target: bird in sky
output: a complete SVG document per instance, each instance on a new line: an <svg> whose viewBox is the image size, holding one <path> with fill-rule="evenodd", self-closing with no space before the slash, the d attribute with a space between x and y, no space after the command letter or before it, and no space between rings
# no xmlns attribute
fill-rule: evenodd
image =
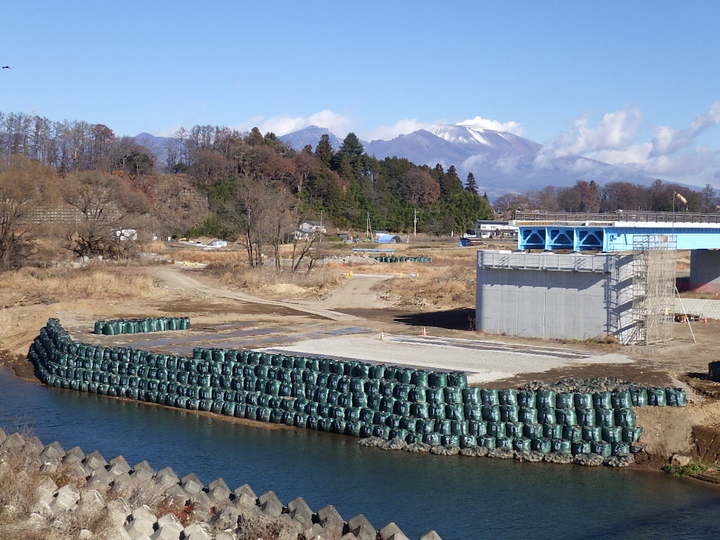
<svg viewBox="0 0 720 540"><path fill-rule="evenodd" d="M3 69L11 69L11 66L4 65L6 66L1 66L0 68Z"/></svg>

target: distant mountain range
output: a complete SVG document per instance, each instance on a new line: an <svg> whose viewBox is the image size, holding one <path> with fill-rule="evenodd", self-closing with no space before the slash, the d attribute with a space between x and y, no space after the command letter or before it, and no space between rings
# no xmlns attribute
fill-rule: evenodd
<svg viewBox="0 0 720 540"><path fill-rule="evenodd" d="M555 157L550 150L535 142L511 133L459 125L440 125L427 129L423 129L388 140L376 140L362 143L367 153L379 159L393 156L405 158L417 164L433 165L440 163L445 169L454 164L464 180L468 172L473 172L480 190L493 196L512 191L520 192L549 185L558 186L569 186L581 179L605 183L613 181L625 181L643 184L653 182L653 178L630 169L579 156ZM325 129L312 126L278 138L293 148L299 149L309 143L314 147L322 134L331 132ZM330 138L339 146L341 142L334 136Z"/></svg>
<svg viewBox="0 0 720 540"><path fill-rule="evenodd" d="M445 169L454 164L464 181L468 172L473 172L480 190L494 197L507 192L521 192L550 185L561 187L573 185L578 179L594 180L600 183L623 181L645 184L651 183L654 179L635 170L602 162L577 155L556 157L551 150L537 143L512 133L459 125L439 125L427 129L423 129L388 140L375 140L363 143L366 152L380 159L393 156L405 158L417 164L433 165L440 163ZM314 126L310 126L278 138L297 151L310 144L314 150L322 135L329 134L331 146L336 150L340 148L342 140L327 129ZM134 137L135 141L151 150L155 156L157 166L161 168L165 165L168 143L174 139L166 137L157 137L147 133L142 133Z"/></svg>

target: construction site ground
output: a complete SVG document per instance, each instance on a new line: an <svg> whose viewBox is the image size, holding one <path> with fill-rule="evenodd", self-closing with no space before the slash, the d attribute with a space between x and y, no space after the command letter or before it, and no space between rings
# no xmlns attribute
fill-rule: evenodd
<svg viewBox="0 0 720 540"><path fill-rule="evenodd" d="M0 323L4 324L1 363L12 366L19 376L33 377L24 358L29 345L49 317L57 317L79 341L109 345L126 345L177 354L191 354L194 347L250 348L303 353L439 369L466 371L472 384L494 388L517 387L531 380L554 382L563 377L615 377L647 385L681 385L689 391L690 406L682 410L639 410L639 424L649 426L645 442L663 457L693 447L692 426L715 427L720 417L720 383L706 380L707 364L720 356L720 320L694 324L693 329L697 343L693 343L687 325L677 323L673 342L647 347L630 347L609 343L543 341L480 334L468 329L473 314L471 306L437 311L400 309L381 297L376 288L386 277L351 277L323 299L288 301L256 297L248 292L229 289L200 270L191 270L172 265L154 265L122 270L149 274L161 285L157 293L145 298L129 298L112 301L77 300L14 306L0 310ZM192 318L192 330L137 335L101 336L90 333L96 319L183 315ZM676 428L672 438L663 429L668 423ZM709 441L705 453L720 452Z"/></svg>

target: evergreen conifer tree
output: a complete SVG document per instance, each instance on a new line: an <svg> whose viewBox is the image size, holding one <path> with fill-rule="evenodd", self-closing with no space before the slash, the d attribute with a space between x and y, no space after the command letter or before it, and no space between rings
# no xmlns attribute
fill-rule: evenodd
<svg viewBox="0 0 720 540"><path fill-rule="evenodd" d="M315 150L316 155L326 166L330 166L331 161L333 156L333 150L329 140L329 135L323 134Z"/></svg>
<svg viewBox="0 0 720 540"><path fill-rule="evenodd" d="M469 172L467 176L467 179L465 185L465 190L477 194L477 184L473 173Z"/></svg>

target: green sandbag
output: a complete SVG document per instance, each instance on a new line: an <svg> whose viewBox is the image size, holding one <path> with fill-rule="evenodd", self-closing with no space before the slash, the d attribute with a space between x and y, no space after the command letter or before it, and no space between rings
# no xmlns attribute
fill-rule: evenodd
<svg viewBox="0 0 720 540"><path fill-rule="evenodd" d="M538 423L538 412L536 408L532 407L522 407L519 412L519 421L526 423Z"/></svg>
<svg viewBox="0 0 720 540"><path fill-rule="evenodd" d="M461 405L451 405L447 404L449 405L445 405L445 417L452 420L464 420L464 407Z"/></svg>
<svg viewBox="0 0 720 540"><path fill-rule="evenodd" d="M612 401L612 393L605 391L603 392L598 392L593 394L593 407L596 409L609 409L613 408Z"/></svg>
<svg viewBox="0 0 720 540"><path fill-rule="evenodd" d="M533 450L541 453L546 454L551 451L551 440L546 438L532 439L532 446Z"/></svg>
<svg viewBox="0 0 720 540"><path fill-rule="evenodd" d="M653 406L666 406L666 397L665 388L660 388L654 387L647 389L648 399L648 405Z"/></svg>
<svg viewBox="0 0 720 540"><path fill-rule="evenodd" d="M634 411L630 408L626 408L622 409L615 409L615 423L617 426L630 428L635 427L636 421L636 417Z"/></svg>
<svg viewBox="0 0 720 540"><path fill-rule="evenodd" d="M584 454L588 454L592 452L592 447L590 442L586 441L577 441L571 443L571 451L573 455Z"/></svg>
<svg viewBox="0 0 720 540"><path fill-rule="evenodd" d="M479 405L467 405L464 407L465 417L468 421L469 420L483 421L482 412L482 407Z"/></svg>
<svg viewBox="0 0 720 540"><path fill-rule="evenodd" d="M563 438L571 441L572 442L579 442L583 441L583 434L581 426L564 426L563 431Z"/></svg>
<svg viewBox="0 0 720 540"><path fill-rule="evenodd" d="M514 422L505 422L505 431L508 436L513 438L522 437L524 436L524 423L518 421Z"/></svg>
<svg viewBox="0 0 720 540"><path fill-rule="evenodd" d="M627 391L616 391L612 393L611 401L614 409L626 409L632 406L632 401L630 392L626 390Z"/></svg>
<svg viewBox="0 0 720 540"><path fill-rule="evenodd" d="M602 428L598 426L582 426L582 436L583 440L589 441L593 441L602 440L603 438Z"/></svg>
<svg viewBox="0 0 720 540"><path fill-rule="evenodd" d="M535 392L528 390L520 390L517 395L518 399L518 405L521 407L536 408L536 399Z"/></svg>
<svg viewBox="0 0 720 540"><path fill-rule="evenodd" d="M429 385L434 388L443 388L448 386L448 378L447 373L443 372L431 372L429 375Z"/></svg>
<svg viewBox="0 0 720 540"><path fill-rule="evenodd" d="M630 451L630 446L627 442L622 441L611 444L611 451L613 455L621 456L625 456L629 455Z"/></svg>
<svg viewBox="0 0 720 540"><path fill-rule="evenodd" d="M596 422L596 416L595 409L592 408L588 409L584 409L576 410L577 416L577 424L584 427L586 426L588 427L595 426Z"/></svg>
<svg viewBox="0 0 720 540"><path fill-rule="evenodd" d="M574 393L570 392L561 392L556 395L556 400L555 407L558 409L568 409L574 407Z"/></svg>
<svg viewBox="0 0 720 540"><path fill-rule="evenodd" d="M612 448L610 443L606 441L596 441L591 444L591 448L593 453L598 454L604 457L609 457L612 453Z"/></svg>
<svg viewBox="0 0 720 540"><path fill-rule="evenodd" d="M682 407L687 405L687 400L685 391L681 388L666 388L666 402L668 406L673 406Z"/></svg>
<svg viewBox="0 0 720 540"><path fill-rule="evenodd" d="M487 422L487 434L494 437L506 437L506 426L504 422Z"/></svg>
<svg viewBox="0 0 720 540"><path fill-rule="evenodd" d="M575 409L586 409L593 408L593 398L592 394L588 393L577 392L574 397Z"/></svg>
<svg viewBox="0 0 720 540"><path fill-rule="evenodd" d="M424 388L428 387L428 372L423 370L415 370L413 374L411 383L417 387Z"/></svg>
<svg viewBox="0 0 720 540"><path fill-rule="evenodd" d="M519 407L516 405L512 405L509 404L505 405L500 406L501 421L511 422L515 422L519 421Z"/></svg>
<svg viewBox="0 0 720 540"><path fill-rule="evenodd" d="M481 389L481 401L484 406L499 406L499 394L497 390L491 389Z"/></svg>
<svg viewBox="0 0 720 540"><path fill-rule="evenodd" d="M500 422L501 416L500 407L496 405L492 406L484 405L482 407L482 416L485 421L494 422Z"/></svg>
<svg viewBox="0 0 720 540"><path fill-rule="evenodd" d="M623 428L623 434L622 436L624 441L629 443L638 441L643 431L641 427L627 428Z"/></svg>
<svg viewBox="0 0 720 540"><path fill-rule="evenodd" d="M426 403L413 403L411 406L411 414L415 417L421 419L425 419L429 418L429 405Z"/></svg>
<svg viewBox="0 0 720 540"><path fill-rule="evenodd" d="M433 446L439 446L442 441L442 436L438 433L428 433L423 435L423 443Z"/></svg>
<svg viewBox="0 0 720 540"><path fill-rule="evenodd" d="M428 403L435 404L440 404L444 403L444 393L442 388L428 388L426 391L426 399Z"/></svg>
<svg viewBox="0 0 720 540"><path fill-rule="evenodd" d="M498 396L500 405L505 405L518 406L518 400L517 391L513 389L506 389L498 391Z"/></svg>
<svg viewBox="0 0 720 540"><path fill-rule="evenodd" d="M550 408L554 408L556 401L556 393L551 390L538 390L536 394L536 407L539 410Z"/></svg>
<svg viewBox="0 0 720 540"><path fill-rule="evenodd" d="M467 388L467 377L465 373L461 372L452 372L448 373L447 380L448 387L449 386L461 389Z"/></svg>
<svg viewBox="0 0 720 540"><path fill-rule="evenodd" d="M509 437L496 437L496 448L506 450L513 450L513 439Z"/></svg>
<svg viewBox="0 0 720 540"><path fill-rule="evenodd" d="M476 436L467 434L460 436L459 440L459 444L460 448L468 448L472 447L477 446L477 440Z"/></svg>
<svg viewBox="0 0 720 540"><path fill-rule="evenodd" d="M554 439L563 439L563 426L559 424L542 424L542 436L547 438Z"/></svg>
<svg viewBox="0 0 720 540"><path fill-rule="evenodd" d="M513 437L513 449L518 452L529 452L531 449L531 439L522 436L520 437Z"/></svg>
<svg viewBox="0 0 720 540"><path fill-rule="evenodd" d="M470 420L468 423L468 433L477 437L481 437L487 434L487 425L485 421L481 421Z"/></svg>
<svg viewBox="0 0 720 540"><path fill-rule="evenodd" d="M463 402L467 405L476 405L481 404L481 393L479 388L467 388L462 390L462 398Z"/></svg>
<svg viewBox="0 0 720 540"><path fill-rule="evenodd" d="M524 424L523 429L523 433L525 437L532 439L537 439L543 437L543 424Z"/></svg>
<svg viewBox="0 0 720 540"><path fill-rule="evenodd" d="M565 425L562 420L565 416L571 412L574 417L574 410L570 409L562 410L564 409L554 409L549 407L538 411L538 421L542 424L560 424ZM569 424L571 425L577 422L573 421Z"/></svg>
<svg viewBox="0 0 720 540"><path fill-rule="evenodd" d="M622 428L618 426L619 427L606 427L602 428L602 439L610 443L622 441Z"/></svg>
<svg viewBox="0 0 720 540"><path fill-rule="evenodd" d="M551 451L556 453L567 454L572 453L572 444L570 441L562 439L551 439Z"/></svg>
<svg viewBox="0 0 720 540"><path fill-rule="evenodd" d="M486 435L481 437L478 441L479 446L484 447L488 449L492 449L496 448L496 438L492 436L488 435Z"/></svg>
<svg viewBox="0 0 720 540"><path fill-rule="evenodd" d="M613 427L615 424L615 415L613 409L597 409L596 412L596 424L601 427Z"/></svg>

